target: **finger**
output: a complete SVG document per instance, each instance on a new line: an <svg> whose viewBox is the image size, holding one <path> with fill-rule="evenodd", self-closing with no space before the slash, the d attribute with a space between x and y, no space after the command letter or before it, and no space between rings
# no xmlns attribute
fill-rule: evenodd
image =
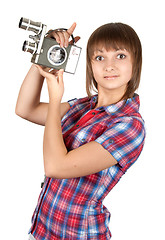
<svg viewBox="0 0 165 240"><path fill-rule="evenodd" d="M57 43L59 43L60 45L61 40L60 36L60 32L53 30L48 36L51 38L55 39Z"/></svg>
<svg viewBox="0 0 165 240"><path fill-rule="evenodd" d="M65 40L64 33L59 31L60 32L57 32L58 35L60 39L60 46L63 47L64 47Z"/></svg>
<svg viewBox="0 0 165 240"><path fill-rule="evenodd" d="M64 32L63 32L65 40L64 44L65 48L68 47L69 42L69 38L70 36L68 32L66 31Z"/></svg>
<svg viewBox="0 0 165 240"><path fill-rule="evenodd" d="M36 68L38 68L38 71L40 67L43 71L55 74L58 70L56 69L43 66L35 64Z"/></svg>
<svg viewBox="0 0 165 240"><path fill-rule="evenodd" d="M59 42L59 45L61 41L60 37L60 33L59 35L60 32L58 32L54 30L54 32L53 30L49 36L51 38L55 39L58 44Z"/></svg>
<svg viewBox="0 0 165 240"><path fill-rule="evenodd" d="M58 70L52 68L47 71L50 73L56 75L58 71Z"/></svg>
<svg viewBox="0 0 165 240"><path fill-rule="evenodd" d="M46 72L50 72L52 69L53 68L45 67L40 65L41 68Z"/></svg>
<svg viewBox="0 0 165 240"><path fill-rule="evenodd" d="M54 30L52 29L50 29L47 33L47 35L45 36L51 37L51 35Z"/></svg>
<svg viewBox="0 0 165 240"><path fill-rule="evenodd" d="M44 77L45 77L45 72L41 66L37 65L36 66L38 69L40 74Z"/></svg>
<svg viewBox="0 0 165 240"><path fill-rule="evenodd" d="M74 22L72 25L67 31L69 34L70 35L72 35L76 27L76 23Z"/></svg>
<svg viewBox="0 0 165 240"><path fill-rule="evenodd" d="M53 31L52 33L52 37L56 40L56 42L60 44L60 37L57 32Z"/></svg>
<svg viewBox="0 0 165 240"><path fill-rule="evenodd" d="M43 69L40 65L36 65L41 75L45 78L49 78L51 75L51 73L47 72L48 71L44 70L48 68Z"/></svg>
<svg viewBox="0 0 165 240"><path fill-rule="evenodd" d="M52 30L49 30L46 36L46 37L54 39L59 43L60 43L60 39L56 31L51 29Z"/></svg>

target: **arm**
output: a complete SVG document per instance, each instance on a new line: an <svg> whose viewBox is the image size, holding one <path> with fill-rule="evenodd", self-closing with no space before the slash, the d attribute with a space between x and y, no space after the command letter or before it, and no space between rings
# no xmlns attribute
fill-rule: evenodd
<svg viewBox="0 0 165 240"><path fill-rule="evenodd" d="M93 141L92 142L85 144L82 146L76 149L69 152L64 152L64 153L60 155L60 158L56 158L56 153L52 154L52 158L49 164L45 165L45 172L46 176L54 178L64 179L67 178L72 178L84 176L96 173L117 164L117 162L113 156L98 143Z"/></svg>
<svg viewBox="0 0 165 240"><path fill-rule="evenodd" d="M44 80L43 76L41 76L38 69L36 65L32 65L24 80L20 89L15 109L15 113L19 116L27 120L40 125L45 125L48 109L48 103L40 102L40 97L43 84ZM66 113L70 107L69 103L65 102L66 103L61 103L60 109L60 113L61 119Z"/></svg>
<svg viewBox="0 0 165 240"><path fill-rule="evenodd" d="M27 74L21 86L18 97L15 109L16 114L25 118L30 114L35 107L39 104L40 100L40 96L42 87L44 80L43 76L40 75L38 70L36 66L33 64Z"/></svg>
<svg viewBox="0 0 165 240"><path fill-rule="evenodd" d="M69 152L67 150L63 140L61 125L61 121L59 116L60 108L60 104L62 97L64 89L63 80L63 72L59 70L58 79L52 74L45 72L39 67L41 74L46 77L47 81L48 88L49 94L49 104L48 113L45 126L44 138L43 145L44 167L46 176L50 177L59 178L71 178L83 176L95 173L116 164L117 162L111 154L102 147L99 143L95 142L91 142Z"/></svg>

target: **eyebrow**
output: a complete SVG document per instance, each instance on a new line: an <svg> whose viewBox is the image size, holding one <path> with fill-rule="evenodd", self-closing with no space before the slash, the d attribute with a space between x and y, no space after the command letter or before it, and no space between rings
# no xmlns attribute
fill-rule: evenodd
<svg viewBox="0 0 165 240"><path fill-rule="evenodd" d="M115 53L116 52L121 51L128 52L128 50L127 49L123 49L117 48L119 49L113 49ZM96 49L94 52L94 54L98 52L103 53L104 53L104 51L100 49Z"/></svg>
<svg viewBox="0 0 165 240"><path fill-rule="evenodd" d="M97 49L93 52L99 52L103 53L103 50Z"/></svg>

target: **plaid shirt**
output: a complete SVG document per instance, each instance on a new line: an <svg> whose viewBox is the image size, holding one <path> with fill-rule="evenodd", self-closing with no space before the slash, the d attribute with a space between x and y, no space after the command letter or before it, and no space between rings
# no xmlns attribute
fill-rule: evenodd
<svg viewBox="0 0 165 240"><path fill-rule="evenodd" d="M89 99L88 97L80 99L76 99L69 101L71 107L62 120L62 128L65 144L69 151L91 141L95 141L102 145L118 162L116 165L91 175L69 179L62 179L46 178L41 192L39 197L37 206L32 217L32 226L29 233L33 235L35 239L40 240L71 239L69 240L79 239L106 240L111 238L111 233L108 227L110 219L110 214L108 210L102 203L104 199L126 171L136 160L142 151L145 135L144 121L139 113L139 97L136 93L132 99L128 99L125 104L124 100L106 107L95 108L97 100L97 95Z"/></svg>

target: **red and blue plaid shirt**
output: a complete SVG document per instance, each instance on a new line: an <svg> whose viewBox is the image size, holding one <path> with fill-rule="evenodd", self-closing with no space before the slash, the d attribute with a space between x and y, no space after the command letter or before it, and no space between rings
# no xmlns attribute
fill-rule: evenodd
<svg viewBox="0 0 165 240"><path fill-rule="evenodd" d="M102 145L118 162L116 165L91 175L69 179L62 179L46 178L41 192L39 197L37 206L32 217L32 225L30 232L36 240L49 240L64 239L73 240L79 239L106 240L111 238L111 234L109 228L110 214L108 210L102 203L104 199L126 171L137 159L141 152L144 144L145 133L144 122L139 112L139 97L136 93L132 99L124 100L106 107L95 108L97 100L97 95L89 99L88 97L80 99L76 99L69 101L71 107L62 120L62 128L65 144L68 151L77 148L82 145L91 141L95 141Z"/></svg>

